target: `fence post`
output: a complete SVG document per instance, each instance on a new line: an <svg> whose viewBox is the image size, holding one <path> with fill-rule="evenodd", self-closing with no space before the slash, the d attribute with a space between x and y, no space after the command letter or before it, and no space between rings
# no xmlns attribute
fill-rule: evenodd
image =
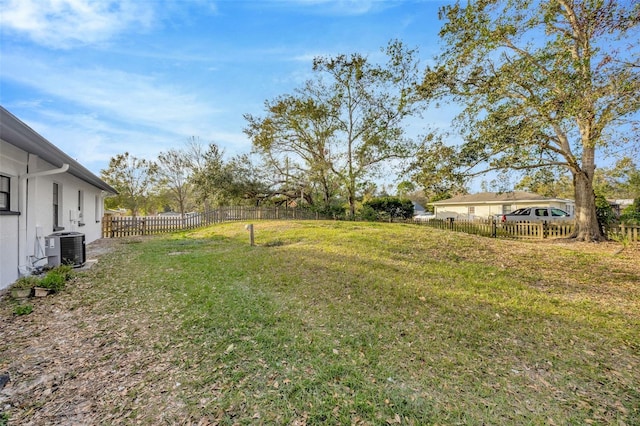
<svg viewBox="0 0 640 426"><path fill-rule="evenodd" d="M497 222L495 217L492 217L491 220L491 237L496 238L497 236Z"/></svg>
<svg viewBox="0 0 640 426"><path fill-rule="evenodd" d="M448 217L447 219L448 225L450 230L454 230L453 229L454 218L452 217Z"/></svg>
<svg viewBox="0 0 640 426"><path fill-rule="evenodd" d="M245 227L245 229L249 232L250 238L250 245L253 246L255 245L254 240L254 228L253 224L247 224Z"/></svg>

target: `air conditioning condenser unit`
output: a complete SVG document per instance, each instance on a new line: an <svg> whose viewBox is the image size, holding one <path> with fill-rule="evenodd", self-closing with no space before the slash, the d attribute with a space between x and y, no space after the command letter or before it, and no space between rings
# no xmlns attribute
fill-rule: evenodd
<svg viewBox="0 0 640 426"><path fill-rule="evenodd" d="M79 267L84 265L86 261L85 235L78 232L57 232L45 237L45 253L47 257L49 266L56 266L62 264L67 264L75 267Z"/></svg>

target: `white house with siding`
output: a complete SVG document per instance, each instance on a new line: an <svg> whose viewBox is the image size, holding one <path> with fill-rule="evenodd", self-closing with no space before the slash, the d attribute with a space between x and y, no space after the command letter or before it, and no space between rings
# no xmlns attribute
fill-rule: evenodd
<svg viewBox="0 0 640 426"><path fill-rule="evenodd" d="M101 238L101 223L104 206L104 197L118 192L32 129L0 105L0 289L6 288L21 275L27 274L34 268L48 263L45 253L45 237L57 231L83 233L85 244Z"/></svg>
<svg viewBox="0 0 640 426"><path fill-rule="evenodd" d="M468 220L479 219L486 219L492 216L509 213L519 208L539 206L542 207L554 207L559 208L569 213L573 216L575 211L575 202L569 199L555 198L551 198L532 193L520 191L515 191L511 192L497 193L486 192L474 194L459 195L448 199L430 203L434 208L434 212L437 218L451 218Z"/></svg>

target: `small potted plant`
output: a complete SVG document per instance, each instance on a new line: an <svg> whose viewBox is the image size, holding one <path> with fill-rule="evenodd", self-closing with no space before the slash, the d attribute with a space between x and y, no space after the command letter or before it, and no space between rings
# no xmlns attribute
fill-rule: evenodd
<svg viewBox="0 0 640 426"><path fill-rule="evenodd" d="M11 288L11 296L15 299L23 299L27 298L32 295L33 290L39 283L39 278L32 275L21 277L15 282Z"/></svg>

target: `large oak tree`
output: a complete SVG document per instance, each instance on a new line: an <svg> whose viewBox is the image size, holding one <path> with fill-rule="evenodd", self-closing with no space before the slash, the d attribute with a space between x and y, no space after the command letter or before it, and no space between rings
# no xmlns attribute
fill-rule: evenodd
<svg viewBox="0 0 640 426"><path fill-rule="evenodd" d="M245 131L252 140L255 149L273 161L286 162L295 162L297 170L302 170L322 188L325 198L333 193L333 185L338 185L348 202L350 216L354 217L358 190L394 160L408 157L414 153L415 144L406 136L404 126L406 118L419 113L418 104L421 100L415 93L419 77L415 51L407 49L399 41L392 41L386 48L387 64L381 65L359 54L314 58L313 67L316 77L292 95L283 96L266 104L266 117L244 116L250 124Z"/></svg>
<svg viewBox="0 0 640 426"><path fill-rule="evenodd" d="M611 0L479 0L460 2L440 9L445 22L440 35L446 46L433 68L427 69L423 89L428 99L451 99L464 105L464 110L457 120L465 141L446 157L456 160L443 167L431 168L459 173L477 170L479 166L494 170L509 169L523 170L538 167L561 166L571 173L576 201L576 225L574 238L584 241L601 240L603 236L597 220L593 182L599 154L612 147L627 153L638 146L639 136L632 129L637 127L640 104L639 29L640 5L631 2Z"/></svg>

